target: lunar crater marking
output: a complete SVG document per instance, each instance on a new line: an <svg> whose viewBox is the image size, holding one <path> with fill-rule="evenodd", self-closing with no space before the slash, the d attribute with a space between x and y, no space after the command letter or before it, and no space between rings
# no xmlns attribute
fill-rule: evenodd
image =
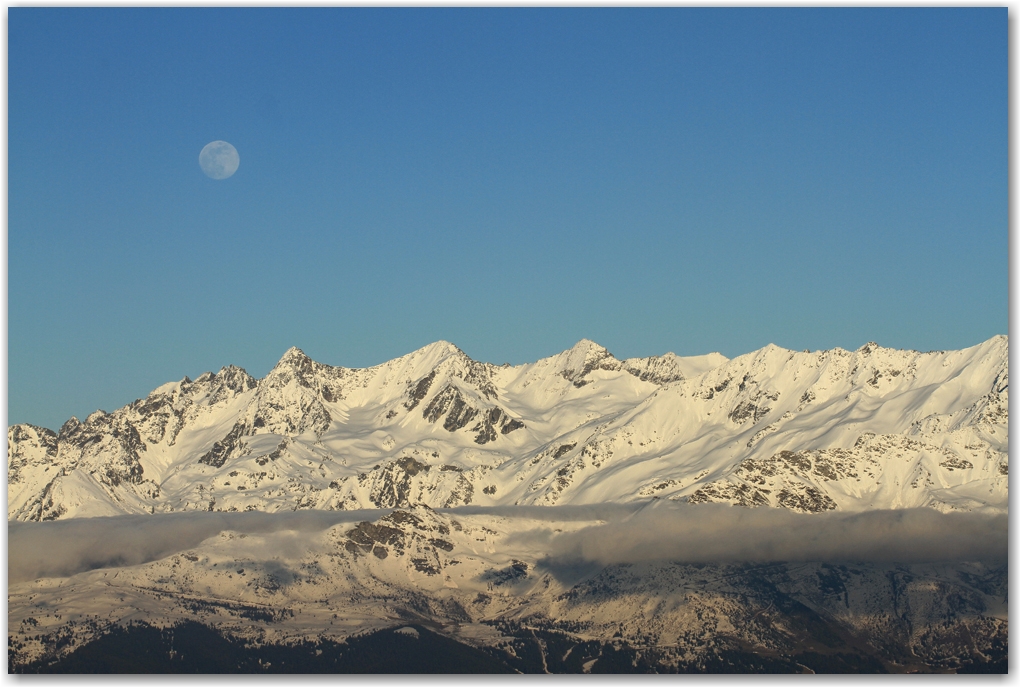
<svg viewBox="0 0 1020 687"><path fill-rule="evenodd" d="M239 156L235 147L229 143L221 140L208 143L202 150L199 157L199 163L204 173L211 178L219 180L228 178L234 174L239 166Z"/></svg>

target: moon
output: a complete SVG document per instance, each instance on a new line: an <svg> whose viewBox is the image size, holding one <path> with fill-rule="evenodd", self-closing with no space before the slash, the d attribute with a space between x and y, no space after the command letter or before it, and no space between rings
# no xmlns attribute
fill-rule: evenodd
<svg viewBox="0 0 1020 687"><path fill-rule="evenodd" d="M199 163L204 173L212 179L220 180L228 178L235 173L239 165L239 156L235 147L229 143L221 140L217 140L209 143L203 148L199 156Z"/></svg>

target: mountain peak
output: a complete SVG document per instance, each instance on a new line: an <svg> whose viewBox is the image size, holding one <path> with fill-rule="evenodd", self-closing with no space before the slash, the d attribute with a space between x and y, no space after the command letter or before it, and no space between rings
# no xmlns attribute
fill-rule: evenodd
<svg viewBox="0 0 1020 687"><path fill-rule="evenodd" d="M297 360L307 359L308 357L301 349L295 346L292 346L285 352L280 361L285 361L291 359L299 359Z"/></svg>
<svg viewBox="0 0 1020 687"><path fill-rule="evenodd" d="M268 387L275 387L288 384L292 380L296 380L300 386L309 386L317 368L329 366L320 366L297 347L290 347L263 380Z"/></svg>
<svg viewBox="0 0 1020 687"><path fill-rule="evenodd" d="M445 340L439 340L425 346L419 350L423 352L454 353L464 353L459 347L452 343Z"/></svg>
<svg viewBox="0 0 1020 687"><path fill-rule="evenodd" d="M595 342L586 338L582 338L573 346L565 352L571 361L580 360L582 364L603 359L607 357L614 357L606 348Z"/></svg>
<svg viewBox="0 0 1020 687"><path fill-rule="evenodd" d="M65 423L55 442L9 436L9 466L21 470L22 481L9 480L8 520L37 520L165 509L270 510L383 508L421 500L431 506L595 503L601 500L686 499L809 510L864 509L875 503L964 510L1008 504L1008 372L1005 337L986 347L941 356L880 349L867 358L858 353L803 355L772 345L729 362L718 354L679 358L672 354L620 360L588 338L542 361L504 370L469 358L445 340L372 368L352 369L312 362L299 348L290 348L270 375L256 381L239 368L224 368L184 388L164 384L165 391L111 412ZM848 416L855 419L850 432L839 427ZM198 485L207 496L195 498Z"/></svg>
<svg viewBox="0 0 1020 687"><path fill-rule="evenodd" d="M300 348L292 346L284 354L274 367L274 370L282 368L300 368L313 362Z"/></svg>
<svg viewBox="0 0 1020 687"><path fill-rule="evenodd" d="M418 361L419 364L424 363L427 368L433 368L444 360L452 356L459 357L469 360L471 359L458 347L454 344L444 340L439 340L420 348L409 354L399 359L402 360L408 359Z"/></svg>
<svg viewBox="0 0 1020 687"><path fill-rule="evenodd" d="M590 372L596 369L619 369L621 364L606 348L588 339L581 339L572 347L557 356L558 362L559 374L579 387L587 383L584 379Z"/></svg>

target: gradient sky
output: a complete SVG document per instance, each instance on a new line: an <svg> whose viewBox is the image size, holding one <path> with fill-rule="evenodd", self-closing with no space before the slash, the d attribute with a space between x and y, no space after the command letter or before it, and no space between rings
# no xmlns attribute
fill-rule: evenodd
<svg viewBox="0 0 1020 687"><path fill-rule="evenodd" d="M292 344L324 363L358 367L376 364L444 338L478 360L519 363L554 354L587 336L620 357L719 352L732 357L773 343L793 349L856 348L867 342L921 350L963 348L1008 331L1007 9L300 9L53 9L9 8L8 420L57 428L70 416L117 408L168 381L235 363L262 377ZM197 164L201 147L218 138L234 144L242 160L236 175L221 182L207 178Z"/></svg>

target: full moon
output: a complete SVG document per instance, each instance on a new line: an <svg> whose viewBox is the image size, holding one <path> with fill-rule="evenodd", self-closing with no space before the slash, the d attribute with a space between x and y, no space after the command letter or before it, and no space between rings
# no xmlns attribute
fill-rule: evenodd
<svg viewBox="0 0 1020 687"><path fill-rule="evenodd" d="M239 156L237 150L228 142L218 140L209 143L202 150L199 157L199 163L204 173L212 179L222 180L232 176L239 167Z"/></svg>

